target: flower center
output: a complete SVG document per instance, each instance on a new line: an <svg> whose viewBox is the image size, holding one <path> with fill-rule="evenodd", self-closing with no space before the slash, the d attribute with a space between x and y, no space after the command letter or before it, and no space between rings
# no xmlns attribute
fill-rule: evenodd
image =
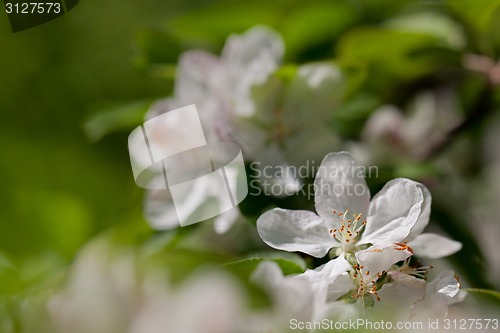
<svg viewBox="0 0 500 333"><path fill-rule="evenodd" d="M353 279L357 289L351 296L351 298L356 299L361 298L364 306L365 304L365 298L367 295L373 295L379 302L380 300L378 293L376 283L376 279L380 279L385 272L378 272L374 274L370 274L370 271L363 272L363 265L353 265L354 270ZM373 302L371 296L370 297L370 302Z"/></svg>
<svg viewBox="0 0 500 333"><path fill-rule="evenodd" d="M426 275L428 274L429 270L433 268L433 266L422 266L420 262L418 261L412 264L410 262L410 257L405 260L401 266L397 268L397 270L403 273L427 280L427 276Z"/></svg>
<svg viewBox="0 0 500 333"><path fill-rule="evenodd" d="M348 216L348 210L339 213L334 210L333 213L339 217L340 223L340 228L331 229L330 234L340 243L342 247L345 252L351 252L356 248L355 243L359 240L359 236L367 222L366 220L361 222L361 213L357 214L353 214L351 219Z"/></svg>

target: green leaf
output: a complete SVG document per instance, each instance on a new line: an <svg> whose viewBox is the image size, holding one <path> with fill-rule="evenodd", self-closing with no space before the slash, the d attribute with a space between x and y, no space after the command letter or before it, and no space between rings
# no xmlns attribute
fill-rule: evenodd
<svg viewBox="0 0 500 333"><path fill-rule="evenodd" d="M402 79L413 79L431 73L435 68L444 63L442 56L437 50L442 49L446 49L446 45L440 38L428 34L409 31L402 31L386 28L360 28L345 35L338 45L338 52L341 62L345 62L349 63L356 62L361 64L365 63L369 65L372 70L372 76L384 78L392 76Z"/></svg>
<svg viewBox="0 0 500 333"><path fill-rule="evenodd" d="M465 47L466 41L462 27L450 18L446 16L430 12L418 12L397 17L386 22L385 26L395 30L421 33L430 35L440 39L452 49L461 49Z"/></svg>
<svg viewBox="0 0 500 333"><path fill-rule="evenodd" d="M458 14L469 24L479 32L483 32L491 27L495 23L492 19L500 4L500 0L448 0L446 3L450 8Z"/></svg>
<svg viewBox="0 0 500 333"><path fill-rule="evenodd" d="M263 24L271 26L275 26L279 17L275 7L271 1L261 6L257 6L253 3L240 3L236 6L225 3L213 4L190 12L178 17L169 23L169 29L179 40L193 48L200 47L209 49L214 52L218 50L228 35L232 33L239 33L257 24Z"/></svg>
<svg viewBox="0 0 500 333"><path fill-rule="evenodd" d="M267 261L273 261L277 263L282 270L284 275L303 273L306 267L304 260L299 256L295 254L286 252L263 252L261 253L254 253L240 260L234 261L226 264L225 267L229 268L239 275L249 277L260 263Z"/></svg>
<svg viewBox="0 0 500 333"><path fill-rule="evenodd" d="M83 127L86 134L93 141L98 141L106 135L110 133L133 128L139 125L143 122L144 115L153 101L149 100L139 100L137 101L109 105L100 107L84 122Z"/></svg>
<svg viewBox="0 0 500 333"><path fill-rule="evenodd" d="M492 297L498 302L500 302L500 292L495 290L484 289L474 288L464 288L463 290L469 293L481 295L486 295Z"/></svg>
<svg viewBox="0 0 500 333"><path fill-rule="evenodd" d="M287 56L290 58L304 51L308 48L313 47L321 43L328 43L330 46L334 40L346 29L358 19L359 14L354 5L341 2L309 3L307 1L304 5L297 8L287 16L281 27L287 49Z"/></svg>
<svg viewBox="0 0 500 333"><path fill-rule="evenodd" d="M162 64L172 64L177 62L178 55L182 52L182 47L176 38L169 33L161 30L145 30L136 34L135 39L135 62L138 67L141 68L153 65Z"/></svg>
<svg viewBox="0 0 500 333"><path fill-rule="evenodd" d="M203 266L219 266L228 260L228 257L224 255L204 250L197 250L178 248L172 249L167 247L167 249L146 257L144 262L154 268L164 268L173 282L178 283L184 280L190 273Z"/></svg>

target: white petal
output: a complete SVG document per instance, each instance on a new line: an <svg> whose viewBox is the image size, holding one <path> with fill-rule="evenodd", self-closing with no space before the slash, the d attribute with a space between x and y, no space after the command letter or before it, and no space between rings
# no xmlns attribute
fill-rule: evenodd
<svg viewBox="0 0 500 333"><path fill-rule="evenodd" d="M228 65L240 67L248 67L258 60L262 60L263 54L268 55L276 65L280 61L284 52L284 44L280 35L274 31L268 28L260 26L250 29L241 35L231 35L227 40L224 46L221 57L227 66Z"/></svg>
<svg viewBox="0 0 500 333"><path fill-rule="evenodd" d="M425 287L426 283L423 279L419 279L410 275L396 271L389 271L388 274L391 278L391 282L384 284L378 295L381 299L381 304L386 308L394 307L394 310L408 312L403 314L409 315L410 307L425 297Z"/></svg>
<svg viewBox="0 0 500 333"><path fill-rule="evenodd" d="M462 301L465 295L460 289L460 284L456 276L453 271L443 271L430 282L426 285L426 294L424 299L412 308L412 312L415 318L444 318L448 312L448 305Z"/></svg>
<svg viewBox="0 0 500 333"><path fill-rule="evenodd" d="M447 316L448 311L448 307L446 302L438 297L434 296L427 296L421 301L414 305L411 309L411 316L412 320L425 321L436 318L443 319Z"/></svg>
<svg viewBox="0 0 500 333"><path fill-rule="evenodd" d="M389 181L383 188L373 199L370 204L366 228L361 239L360 244L369 243L376 245L384 246L385 244L403 241L408 235L411 229L415 224L420 215L423 198L422 190L417 185L417 183L407 179L399 178Z"/></svg>
<svg viewBox="0 0 500 333"><path fill-rule="evenodd" d="M353 283L349 273L345 272L337 277L334 283L333 283L328 286L327 301L330 302L336 301L340 297L344 295L351 290L356 288Z"/></svg>
<svg viewBox="0 0 500 333"><path fill-rule="evenodd" d="M328 253L329 249L339 244L330 234L329 230L322 219L312 212L306 211L295 211L276 208L263 214L257 221L257 229L260 236L266 244L274 248L291 252L298 251L306 253L316 257L323 257Z"/></svg>
<svg viewBox="0 0 500 333"><path fill-rule="evenodd" d="M342 73L339 68L330 63L313 63L300 66L298 70L298 76L305 81L310 88L315 89L319 88L324 82L329 81L339 82L342 78Z"/></svg>
<svg viewBox="0 0 500 333"><path fill-rule="evenodd" d="M373 247L357 252L355 255L358 262L363 267L362 271L363 275L372 276L377 275L377 273L381 273L390 269L392 265L411 256L413 254L408 250L395 245L391 245L384 248L379 248Z"/></svg>
<svg viewBox="0 0 500 333"><path fill-rule="evenodd" d="M265 261L260 263L254 271L251 276L250 280L254 283L261 284L259 285L273 287L278 284L281 283L284 278L284 276L281 269L277 263L272 261Z"/></svg>
<svg viewBox="0 0 500 333"><path fill-rule="evenodd" d="M364 170L352 156L348 152L329 153L323 160L316 176L315 183L315 204L317 212L321 217L334 223L338 221L337 217L333 212L334 210L339 213L349 210L350 214L362 214L366 217L370 198L370 193L364 178Z"/></svg>
<svg viewBox="0 0 500 333"><path fill-rule="evenodd" d="M209 95L211 95L213 89L212 74L219 69L219 60L213 55L204 51L189 51L184 53L180 56L175 85L175 94L177 98L183 101L187 104L202 104L207 102L203 99L213 98Z"/></svg>
<svg viewBox="0 0 500 333"><path fill-rule="evenodd" d="M453 299L459 294L460 288L460 284L454 272L450 270L451 271L443 271L428 284L429 293L434 294L438 296L442 299L446 301L447 303Z"/></svg>
<svg viewBox="0 0 500 333"><path fill-rule="evenodd" d="M367 120L361 135L364 142L373 142L381 140L388 141L393 145L401 145L404 138L404 130L406 126L406 121L401 111L397 108L391 105L383 105L375 110ZM391 141L387 140L388 138L392 139Z"/></svg>
<svg viewBox="0 0 500 333"><path fill-rule="evenodd" d="M264 27L255 27L240 35L233 35L228 38L222 52L221 59L224 65L226 75L219 83L221 90L219 93L224 93L224 87L231 92L231 96L228 96L236 114L243 116L250 116L254 114L254 101L251 95L251 87L265 82L270 74L277 69L282 57L284 51L284 47L282 39L276 32Z"/></svg>
<svg viewBox="0 0 500 333"><path fill-rule="evenodd" d="M148 190L146 193L144 203L144 214L146 219L154 230L169 230L180 226L180 223L174 203L169 190Z"/></svg>
<svg viewBox="0 0 500 333"><path fill-rule="evenodd" d="M411 230L409 235L407 236L407 240L410 241L414 239L417 236L422 233L426 226L428 225L430 216L431 210L432 197L429 191L424 185L419 183L415 183L422 191L423 198L423 202L421 207L421 211L416 223Z"/></svg>
<svg viewBox="0 0 500 333"><path fill-rule="evenodd" d="M325 282L329 284L334 283L338 276L352 268L350 264L345 259L343 255L338 257L338 258L331 260L325 264L318 267L313 270L307 270L304 274L298 275L306 278L310 281L314 283Z"/></svg>
<svg viewBox="0 0 500 333"><path fill-rule="evenodd" d="M223 234L230 230L232 226L236 223L241 216L239 209L235 207L230 210L216 217L214 221L214 228L215 232L219 234Z"/></svg>
<svg viewBox="0 0 500 333"><path fill-rule="evenodd" d="M408 243L408 244L413 250L415 254L419 257L424 258L435 259L445 257L453 254L459 251L462 247L462 243L441 236L436 234L428 233L423 234L419 235L413 240Z"/></svg>
<svg viewBox="0 0 500 333"><path fill-rule="evenodd" d="M271 261L267 261L260 264L256 269L252 275L251 280L261 286L270 293L279 310L283 312L287 316L291 316L291 318L300 318L300 320L310 320L315 310L315 304L318 300L321 306L321 297L317 299L319 295L313 290L312 284L308 280L294 276L284 276L278 264Z"/></svg>

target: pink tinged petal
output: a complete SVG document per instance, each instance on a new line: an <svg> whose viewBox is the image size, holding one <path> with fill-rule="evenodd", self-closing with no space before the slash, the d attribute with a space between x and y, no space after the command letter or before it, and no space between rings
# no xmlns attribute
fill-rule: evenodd
<svg viewBox="0 0 500 333"><path fill-rule="evenodd" d="M419 183L415 183L422 191L423 198L423 202L421 207L421 211L416 223L411 230L409 235L407 236L407 240L410 241L414 239L417 236L422 233L426 226L428 225L430 216L431 210L432 197L429 191L424 185Z"/></svg>
<svg viewBox="0 0 500 333"><path fill-rule="evenodd" d="M270 74L275 71L278 67L284 52L284 45L282 39L276 32L264 27L255 27L240 35L233 35L228 38L222 52L221 59L225 69L224 82L220 82L221 87L226 86L227 90L231 91L231 95L227 97L236 114L245 117L254 115L254 101L251 95L251 89L254 85L264 83Z"/></svg>
<svg viewBox="0 0 500 333"><path fill-rule="evenodd" d="M364 218L368 210L370 198L370 193L364 178L364 168L360 166L350 153L345 152L329 153L324 159L316 175L315 184L315 206L318 213L321 217L330 222L338 225L338 216L332 212L343 213L348 209L350 215L361 213Z"/></svg>
<svg viewBox="0 0 500 333"><path fill-rule="evenodd" d="M234 65L246 67L258 60L262 53L268 54L271 59L277 64L280 62L284 52L284 43L280 35L272 30L262 26L251 28L242 35L231 35L227 40L224 46L221 57L224 62L230 65Z"/></svg>
<svg viewBox="0 0 500 333"><path fill-rule="evenodd" d="M307 211L295 211L276 208L263 214L257 221L257 229L260 236L265 243L274 248L292 252L297 251L305 253L318 258L326 255L331 248L340 245L332 236L324 221L314 213Z"/></svg>
<svg viewBox="0 0 500 333"><path fill-rule="evenodd" d="M406 126L406 121L401 111L395 107L390 105L384 105L375 110L371 116L369 117L361 134L363 141L368 142L377 142L382 141L382 143L388 143L392 147L399 147L404 146L405 142L404 135L405 137L404 130Z"/></svg>
<svg viewBox="0 0 500 333"><path fill-rule="evenodd" d="M213 90L212 83L212 75L220 66L218 58L212 54L204 51L189 51L181 54L179 61L179 65L176 76L175 89L175 94L177 98L183 101L187 104L202 104L207 102L203 99L210 99L211 90Z"/></svg>
<svg viewBox="0 0 500 333"><path fill-rule="evenodd" d="M360 251L355 254L357 260L360 266L363 266L362 273L368 277L375 276L379 273L382 274L390 269L392 265L409 257L413 254L408 247L403 246L396 244L381 248L371 247L365 250Z"/></svg>
<svg viewBox="0 0 500 333"><path fill-rule="evenodd" d="M366 228L359 243L362 244L370 243L378 246L383 246L389 243L400 242L406 238L417 221L420 215L423 202L423 196L422 191L416 182L402 178L390 180L383 188L373 199L370 204Z"/></svg>
<svg viewBox="0 0 500 333"><path fill-rule="evenodd" d="M435 259L445 257L453 254L459 251L462 247L462 243L431 233L426 233L419 235L408 243L418 257L431 259Z"/></svg>

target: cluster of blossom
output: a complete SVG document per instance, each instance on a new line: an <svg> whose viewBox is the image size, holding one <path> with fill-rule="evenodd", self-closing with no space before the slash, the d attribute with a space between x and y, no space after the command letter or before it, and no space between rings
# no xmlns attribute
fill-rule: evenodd
<svg viewBox="0 0 500 333"><path fill-rule="evenodd" d="M356 309L355 314L373 308L385 312L392 308L404 318L446 316L449 305L463 300L465 293L461 291L458 277L451 271L445 271L438 274L431 282L427 282L427 273L431 266L422 266L417 258L437 259L453 254L461 249L461 243L430 233L422 233L429 221L431 198L429 191L421 184L408 179L395 179L387 183L381 191L370 200L370 193L363 178L354 173L347 176L329 171L344 167L358 167L357 163L349 153L341 152L328 154L323 161L316 177L317 187L359 184L367 189L363 195L318 192L315 196L315 204L317 213L276 208L265 213L256 221L259 234L268 245L279 250L302 252L319 258L329 254L332 260L321 266L297 276L273 279L307 280L318 295L315 302L316 308L313 320L335 310L336 314ZM277 270L270 266L263 266L256 275L277 275L266 271ZM285 283L266 283L274 290Z"/></svg>
<svg viewBox="0 0 500 333"><path fill-rule="evenodd" d="M320 161L339 141L337 136L328 125L331 112L340 101L346 84L341 71L333 62L324 62L302 65L294 69L290 79L282 80L276 75L283 57L284 44L280 35L271 29L259 26L253 28L241 35L233 35L229 37L219 57L205 51L197 50L188 51L180 55L173 96L155 103L146 115L147 119L184 106L196 104L207 142L230 141L239 145L247 162L255 162L264 167L278 167L285 170L304 165L306 161ZM152 227L160 230L171 229L179 226L169 192L162 190L149 190L146 195L145 214ZM259 183L263 186L279 185L287 189L286 193L294 193L300 189L300 178L285 171L286 177L276 177L262 172ZM150 128L154 134L149 138L151 144L161 147L180 131L186 131L185 124L170 122L167 127ZM224 233L241 217L236 209L219 217L215 222L216 232ZM140 159L141 152L130 151L132 159ZM182 169L184 165L176 165L176 169ZM203 205L197 203L193 209ZM309 113L314 109L314 117Z"/></svg>
<svg viewBox="0 0 500 333"><path fill-rule="evenodd" d="M302 253L317 258L329 257L328 263L298 275L286 276L275 262L262 262L252 274L252 281L268 291L273 301L272 311L247 313L243 308L244 298L240 292L234 292L233 283L224 278L225 288L214 280L215 289L206 283L195 284L175 292L154 288L142 296L143 302L125 311L132 332L168 332L165 327L177 332L281 332L292 319L302 322L315 322L325 318L341 319L364 316L382 317L389 312L392 319L443 317L447 315L449 305L463 300L465 295L453 270L440 272L428 282L430 266L423 266L419 260L443 258L459 251L463 244L432 233L422 233L430 221L431 195L424 185L408 179L398 178L390 181L372 198L359 164L349 152L327 153L340 144L338 138L327 126L328 116L340 100L345 87L340 69L332 63L319 63L299 66L285 86L275 75L283 56L283 43L279 35L267 28L257 27L242 35L229 37L220 57L201 51L191 51L181 54L173 97L156 103L147 114L147 118L187 105L196 103L208 142L233 141L242 148L247 162L253 161L267 168L287 170L325 156L315 176L315 212L275 208L263 214L257 221L257 231L266 245L279 250ZM423 117L435 116L439 108L433 95L427 93L417 98L414 118L406 119L395 109L385 106L374 112L363 131L364 143L350 146L355 153L369 161L375 161L373 154L380 151L369 144L382 140L382 146L394 151L409 151L416 160L421 159L433 147L414 144L423 141L438 144L442 139L441 130L421 124L438 124L438 121L421 121ZM168 202L169 192L156 190L147 192L145 206L146 215L155 229L169 229L178 225L174 219L175 209ZM236 209L217 218L215 222L216 231L225 232L241 216ZM149 138L160 145L183 126L173 123L168 130L159 127L156 136ZM270 176L266 182L300 190L300 180L295 177L277 178ZM73 299L67 295L53 302L59 318L71 309L67 302ZM211 307L211 299L217 299L222 308ZM219 292L219 298L210 293L211 289ZM200 319L195 321L186 319L188 315Z"/></svg>

